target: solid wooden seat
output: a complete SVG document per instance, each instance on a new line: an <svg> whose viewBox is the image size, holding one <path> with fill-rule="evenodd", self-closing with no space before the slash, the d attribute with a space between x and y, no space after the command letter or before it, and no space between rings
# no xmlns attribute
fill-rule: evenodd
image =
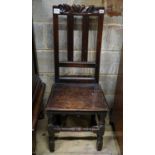
<svg viewBox="0 0 155 155"><path fill-rule="evenodd" d="M101 85L95 84L54 84L52 90L51 94L49 98L48 104L46 108L46 110L57 111L106 111L108 110L106 101L102 90L100 86Z"/></svg>
<svg viewBox="0 0 155 155"><path fill-rule="evenodd" d="M54 139L55 141L54 133L58 131L91 131L96 132L97 136L97 150L101 150L102 148L104 130L105 126L104 122L106 114L108 110L108 106L105 99L104 94L99 84L99 71L100 61L101 45L103 25L104 13L104 8L91 6L87 7L78 5L68 6L70 5L62 4L64 5L53 6L53 18L54 52L55 78L55 83L52 88L46 108L48 119L49 146L50 152L54 151L54 145L55 147ZM91 116L91 120L90 127L86 128L78 127L69 127L64 126L60 118L61 118L67 115L76 115L80 116L87 115ZM67 31L66 35L67 45L67 61L60 60L59 39L60 39L59 34L59 20L62 16L61 15L65 16L66 18ZM82 33L81 44L81 60L75 61L74 58L74 32L75 26L74 19L78 19L76 18L80 16L82 20L81 29ZM95 56L95 60L91 62L88 58L88 51L89 35L90 23L92 20L92 16L97 19L97 26L96 49L94 50ZM62 76L60 68L74 68L90 68L94 71L93 75L88 74L74 75L66 74ZM95 125L92 125L94 121L94 115L95 117Z"/></svg>

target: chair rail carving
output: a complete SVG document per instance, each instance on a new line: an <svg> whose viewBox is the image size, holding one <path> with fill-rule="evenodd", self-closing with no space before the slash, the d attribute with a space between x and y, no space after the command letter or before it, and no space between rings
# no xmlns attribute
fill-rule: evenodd
<svg viewBox="0 0 155 155"><path fill-rule="evenodd" d="M76 5L74 4L71 6L67 4L58 4L60 5L56 6L55 7L60 9L60 13L100 13L100 9L104 10L104 7L100 8L102 7L96 7L93 5L88 6L82 5Z"/></svg>

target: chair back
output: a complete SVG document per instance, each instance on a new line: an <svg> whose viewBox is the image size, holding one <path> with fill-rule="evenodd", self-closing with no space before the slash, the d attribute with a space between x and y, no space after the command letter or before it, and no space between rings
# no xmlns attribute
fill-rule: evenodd
<svg viewBox="0 0 155 155"><path fill-rule="evenodd" d="M103 29L104 11L104 7L97 7L91 6L87 7L83 5L82 6L78 5L74 5L70 6L66 4L61 4L63 5L53 6L53 25L54 45L54 55L55 75L55 82L58 83L64 83L68 82L73 83L98 83L99 79L100 58L101 49L102 33ZM60 61L59 58L59 54L60 50L59 49L59 19L61 15L66 16L67 34L66 38L67 44L67 61ZM96 42L95 57L95 61L93 62L88 61L88 48L89 34L91 18L92 16L97 18L97 33ZM75 38L74 32L75 26L74 22L76 17L80 17L79 16L82 18L82 22L81 29L82 33L81 46L81 60L79 61L74 61L74 36ZM94 69L94 75L75 75L69 76L71 75L64 76L60 75L60 70L61 66L62 68L67 67L86 68L90 68Z"/></svg>

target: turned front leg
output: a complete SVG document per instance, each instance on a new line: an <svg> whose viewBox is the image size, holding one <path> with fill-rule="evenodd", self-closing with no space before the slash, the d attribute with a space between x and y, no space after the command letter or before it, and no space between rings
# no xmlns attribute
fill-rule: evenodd
<svg viewBox="0 0 155 155"><path fill-rule="evenodd" d="M103 137L105 129L105 119L106 113L102 113L100 114L99 115L99 120L98 124L99 122L98 126L99 130L97 132L97 142L96 146L98 151L102 150L103 142Z"/></svg>
<svg viewBox="0 0 155 155"><path fill-rule="evenodd" d="M48 115L48 127L49 141L49 146L50 152L54 152L55 144L55 142L54 139L55 141L54 136L54 126L53 122L54 124L53 116L50 112Z"/></svg>

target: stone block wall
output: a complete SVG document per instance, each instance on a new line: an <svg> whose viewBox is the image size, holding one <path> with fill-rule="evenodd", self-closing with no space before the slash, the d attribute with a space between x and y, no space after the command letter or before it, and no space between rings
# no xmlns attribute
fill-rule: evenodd
<svg viewBox="0 0 155 155"><path fill-rule="evenodd" d="M66 3L71 5L74 4L81 4L90 5L105 6L105 7L109 4L108 0L32 0L33 14L33 21L37 56L38 62L39 74L41 78L46 84L45 96L44 97L45 105L49 95L52 85L54 81L54 69L53 62L54 57L53 50L53 35L52 10L52 6L62 3ZM100 72L100 83L105 93L105 95L109 105L112 106L114 99L115 88L118 74L118 71L121 53L123 34L123 22L121 14L116 16L110 16L106 14L105 17L104 22L102 44ZM59 35L62 40L60 44L60 49L61 51L60 56L63 60L65 57L66 43L66 39L63 39L66 37L65 26L63 20L61 24L61 31ZM89 32L90 37L89 44L89 59L93 58L95 44L94 43L95 33L93 30ZM76 37L74 41L76 43L74 47L75 52L74 57L77 61L79 57L79 51L81 47L78 41L81 36L78 29L74 32ZM80 70L66 71L62 70L63 73L68 74L77 72L81 74ZM112 7L117 8L117 12L119 7ZM88 72L92 72L89 69ZM77 23L78 25L78 20Z"/></svg>

